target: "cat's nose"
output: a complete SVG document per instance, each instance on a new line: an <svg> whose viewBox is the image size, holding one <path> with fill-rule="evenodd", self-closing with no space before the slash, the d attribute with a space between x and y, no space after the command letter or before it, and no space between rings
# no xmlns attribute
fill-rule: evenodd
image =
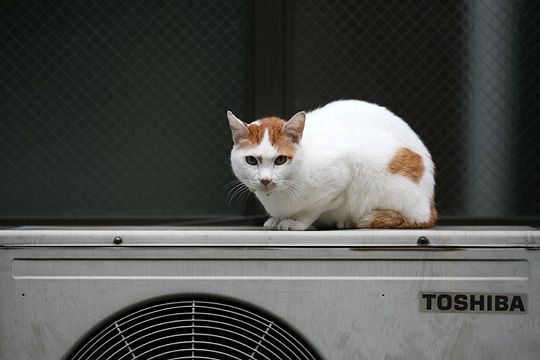
<svg viewBox="0 0 540 360"><path fill-rule="evenodd" d="M260 181L264 186L265 184L265 186L269 184L272 180L267 178L261 178Z"/></svg>

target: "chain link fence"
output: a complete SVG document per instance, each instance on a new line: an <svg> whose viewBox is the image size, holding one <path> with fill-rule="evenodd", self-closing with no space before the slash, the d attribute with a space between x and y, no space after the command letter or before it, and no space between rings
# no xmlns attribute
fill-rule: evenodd
<svg viewBox="0 0 540 360"><path fill-rule="evenodd" d="M406 120L421 136L432 153L437 169L437 204L442 216L503 218L540 215L540 132L539 127L540 69L540 6L534 1L489 0L453 1L363 1L345 0L331 1L295 1L294 12L294 56L293 103L289 106L295 110L313 108L339 98L358 98L384 105Z"/></svg>
<svg viewBox="0 0 540 360"><path fill-rule="evenodd" d="M1 75L0 89L0 218L105 218L189 216L243 211L228 207L223 185L233 177L228 162L231 139L225 113L230 108L242 116L249 108L248 56L249 34L248 6L246 1L54 1L5 1L0 8Z"/></svg>
<svg viewBox="0 0 540 360"><path fill-rule="evenodd" d="M224 113L228 108L247 120L256 112L253 105L257 80L255 45L263 49L272 31L259 40L253 29L253 9L261 4L256 1L171 1L18 1L5 1L0 9L0 70L0 218L158 218L249 213L258 211L242 200L228 204L226 184L233 179L228 162L231 140ZM265 0L283 6L285 21L275 21L277 41L283 41L282 53L275 53L275 63L284 61L285 71L275 73L275 81L283 82L285 116L341 98L358 98L384 105L409 122L431 150L437 167L437 204L442 217L487 218L540 217L540 86L540 5L534 0L413 1L301 0Z"/></svg>

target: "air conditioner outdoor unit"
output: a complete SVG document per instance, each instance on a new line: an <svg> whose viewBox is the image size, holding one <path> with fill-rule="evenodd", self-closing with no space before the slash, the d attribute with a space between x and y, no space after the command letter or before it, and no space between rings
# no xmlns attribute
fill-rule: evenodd
<svg viewBox="0 0 540 360"><path fill-rule="evenodd" d="M252 228L166 228L160 227L114 228L21 227L0 230L0 360L165 359L308 359L312 360L363 359L539 359L540 348L540 231L525 227L441 227L430 230L378 230L270 232Z"/></svg>

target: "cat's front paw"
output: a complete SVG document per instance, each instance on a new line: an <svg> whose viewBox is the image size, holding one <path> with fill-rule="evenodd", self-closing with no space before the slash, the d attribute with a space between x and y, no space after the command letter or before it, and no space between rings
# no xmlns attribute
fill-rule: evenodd
<svg viewBox="0 0 540 360"><path fill-rule="evenodd" d="M271 217L267 219L263 226L265 228L263 229L272 230L276 230L278 229L278 225L280 221L280 219L272 217Z"/></svg>
<svg viewBox="0 0 540 360"><path fill-rule="evenodd" d="M278 223L277 228L278 230L287 231L301 231L306 229L310 226L299 221L292 219L283 219Z"/></svg>

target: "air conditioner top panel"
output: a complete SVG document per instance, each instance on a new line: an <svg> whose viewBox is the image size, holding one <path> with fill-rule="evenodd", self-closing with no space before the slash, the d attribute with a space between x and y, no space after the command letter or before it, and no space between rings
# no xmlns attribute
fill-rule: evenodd
<svg viewBox="0 0 540 360"><path fill-rule="evenodd" d="M397 247L417 247L421 246L436 247L494 247L498 248L519 247L534 249L540 249L540 230L529 227L487 226L440 226L432 229L376 230L369 229L357 230L306 231L292 232L266 231L258 227L179 227L141 226L120 227L72 226L37 227L24 226L0 229L0 248L23 247L92 247L115 246L136 247L140 246L209 247Z"/></svg>

